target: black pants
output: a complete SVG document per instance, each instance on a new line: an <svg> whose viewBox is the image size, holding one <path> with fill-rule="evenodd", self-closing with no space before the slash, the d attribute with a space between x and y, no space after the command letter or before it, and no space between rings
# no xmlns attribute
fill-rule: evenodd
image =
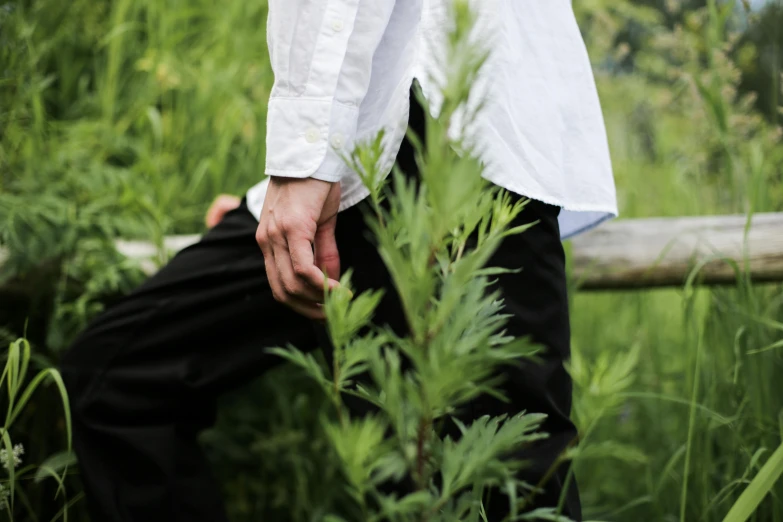
<svg viewBox="0 0 783 522"><path fill-rule="evenodd" d="M291 344L301 349L317 348L320 337L316 326L275 301L266 280L263 257L254 239L257 223L243 203L196 245L184 250L142 286L97 318L65 356L61 368L72 402L74 443L94 522L214 522L225 520L224 509L195 436L213 422L216 397L261 375L279 362L263 348ZM542 363L509 369L504 387L511 404L483 397L468 408L468 416L514 414L523 410L548 414L543 429L550 437L519 455L532 463L522 477L535 486L547 475L558 457L577 437L569 417L572 384L562 364L569 355L570 337L563 248L559 239L558 208L532 201L519 218L520 224L538 220L538 224L524 234L507 239L489 265L513 268L524 267L522 272L500 276L499 283L510 315L509 334L528 337L548 348ZM389 276L367 232L359 206L338 215L337 240L343 268L353 268L356 291L385 287L387 291L375 321L404 329L404 319ZM536 506L557 506L569 468L562 464L545 484L545 492L536 496ZM579 498L575 485L567 489L564 514L581 521ZM404 143L397 162L408 172L416 172L410 145ZM497 501L490 508L490 520L501 520L505 502ZM421 108L413 107L410 125L421 127Z"/></svg>

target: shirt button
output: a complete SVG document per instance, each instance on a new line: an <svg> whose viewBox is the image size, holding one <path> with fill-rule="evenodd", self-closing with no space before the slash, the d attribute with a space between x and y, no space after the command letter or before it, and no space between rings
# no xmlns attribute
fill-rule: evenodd
<svg viewBox="0 0 783 522"><path fill-rule="evenodd" d="M332 146L336 149L340 149L343 147L344 143L344 139L343 135L339 133L334 133L331 138L331 142Z"/></svg>
<svg viewBox="0 0 783 522"><path fill-rule="evenodd" d="M340 20L336 20L332 22L332 29L336 32L341 32L344 28L344 23Z"/></svg>
<svg viewBox="0 0 783 522"><path fill-rule="evenodd" d="M320 133L318 129L314 127L312 127L307 130L305 134L305 138L308 143L317 143L320 139Z"/></svg>

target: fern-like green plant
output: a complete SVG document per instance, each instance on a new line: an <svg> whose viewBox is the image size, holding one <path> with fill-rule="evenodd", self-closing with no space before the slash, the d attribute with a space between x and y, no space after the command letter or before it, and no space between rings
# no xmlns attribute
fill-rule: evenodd
<svg viewBox="0 0 783 522"><path fill-rule="evenodd" d="M524 513L524 499L532 488L514 476L522 463L504 458L512 452L546 436L538 431L543 415L519 413L505 418L482 417L467 425L454 418L461 435L442 438L437 428L440 421L455 415L462 405L484 393L499 394L496 377L502 368L532 355L536 349L525 340L510 338L504 332L505 317L499 293L492 288L491 276L503 271L485 266L504 238L524 231L528 226L510 227L523 208L525 202L513 203L509 195L488 184L481 176L482 168L464 135L476 112L469 93L488 54L474 40L475 15L466 0L453 3L454 23L448 34L444 59L451 74L440 87L442 97L438 118L427 117L425 141L411 135L420 169L420 183L411 182L400 172L393 173L393 190L387 191L385 177L378 170L381 139L359 147L348 159L371 192L373 211L367 218L402 305L408 330L404 336L372 325L373 315L382 293L373 290L353 297L349 273L342 278L342 287L330 294L325 305L334 359L331 375L310 355L291 348L272 351L305 370L332 400L336 414L323 420L325 431L341 467L350 504L331 516L330 522L367 522L478 521L486 518L482 501L490 488L498 488L509 498L509 520L529 520L556 516L555 509ZM354 416L344 402L345 395L357 396L375 406L373 415ZM397 494L389 494L387 484L412 484ZM369 373L369 382L358 383L358 376Z"/></svg>

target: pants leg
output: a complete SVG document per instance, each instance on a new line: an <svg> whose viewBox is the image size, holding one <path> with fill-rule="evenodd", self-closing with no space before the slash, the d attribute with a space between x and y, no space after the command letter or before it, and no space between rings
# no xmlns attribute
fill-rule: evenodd
<svg viewBox="0 0 783 522"><path fill-rule="evenodd" d="M570 330L564 253L560 237L558 222L559 208L530 200L517 224L538 222L523 234L507 238L489 265L507 268L522 268L521 272L501 275L497 281L505 302L505 310L510 316L507 328L509 334L518 337L528 337L544 350L536 363L525 361L520 367L508 367L502 390L511 402L505 403L488 396L479 398L472 407L474 417L485 415L515 414L521 411L547 414L541 429L549 438L519 452L514 458L528 462L528 467L522 471L520 477L533 486L541 486L544 491L533 496L532 508L558 506L562 494L564 499L562 513L577 521L581 521L581 507L578 491L572 477L568 478L569 464L558 464L560 456L577 440L577 430L569 418L572 399L572 382L563 364L570 356ZM490 520L500 520L507 512L507 502L502 498L489 503Z"/></svg>
<svg viewBox="0 0 783 522"><path fill-rule="evenodd" d="M274 301L265 277L263 258L254 239L257 223L244 205L230 214L198 244L183 251L144 285L96 319L64 357L61 367L72 401L75 446L93 518L97 522L166 520L189 522L225 520L218 489L213 483L196 440L196 433L213 422L215 401L220 392L243 384L274 364L276 359L264 353L264 347L292 344L305 348L316 346L315 334L310 322Z"/></svg>

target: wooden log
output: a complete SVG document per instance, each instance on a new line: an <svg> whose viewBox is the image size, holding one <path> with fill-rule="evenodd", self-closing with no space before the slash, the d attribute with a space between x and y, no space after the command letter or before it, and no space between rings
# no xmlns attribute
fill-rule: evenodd
<svg viewBox="0 0 783 522"><path fill-rule="evenodd" d="M753 282L770 282L783 281L783 213L753 214L749 229L746 215L634 219L609 222L570 241L572 275L580 290L608 290L682 286L695 268L700 268L695 281L707 285L734 284L737 280L737 269L748 270ZM155 269L154 258L157 250L151 245L143 242L120 241L117 248L129 257L141 260L146 271L151 274ZM177 251L199 240L199 235L168 237L164 243L169 251Z"/></svg>
<svg viewBox="0 0 783 522"><path fill-rule="evenodd" d="M572 272L581 290L603 290L682 286L694 269L698 266L697 283L709 285L734 284L737 280L737 270L748 271L751 280L755 282L770 282L783 281L783 213L754 214L749 224L746 216L711 216L620 220L608 223L572 240Z"/></svg>
<svg viewBox="0 0 783 522"><path fill-rule="evenodd" d="M783 282L783 213L754 214L746 231L747 217L743 215L636 219L612 221L577 237L570 242L572 276L580 290L612 290L680 286L684 284L696 266L700 269L695 281L705 285L734 284L737 280L737 270L748 271L751 280L755 282ZM139 261L143 270L149 275L156 271L160 257L157 248L148 242L118 240L117 249L128 257ZM172 254L200 240L199 235L169 236L164 241L164 248ZM0 249L0 265L4 255Z"/></svg>
<svg viewBox="0 0 783 522"><path fill-rule="evenodd" d="M157 271L160 259L160 252L156 245L148 242L141 241L119 240L115 243L118 251L122 254L131 259L138 260L143 271L148 275L152 275ZM174 254L196 243L200 240L201 236L197 234L189 235L168 236L164 238L164 243L163 248L169 255Z"/></svg>

